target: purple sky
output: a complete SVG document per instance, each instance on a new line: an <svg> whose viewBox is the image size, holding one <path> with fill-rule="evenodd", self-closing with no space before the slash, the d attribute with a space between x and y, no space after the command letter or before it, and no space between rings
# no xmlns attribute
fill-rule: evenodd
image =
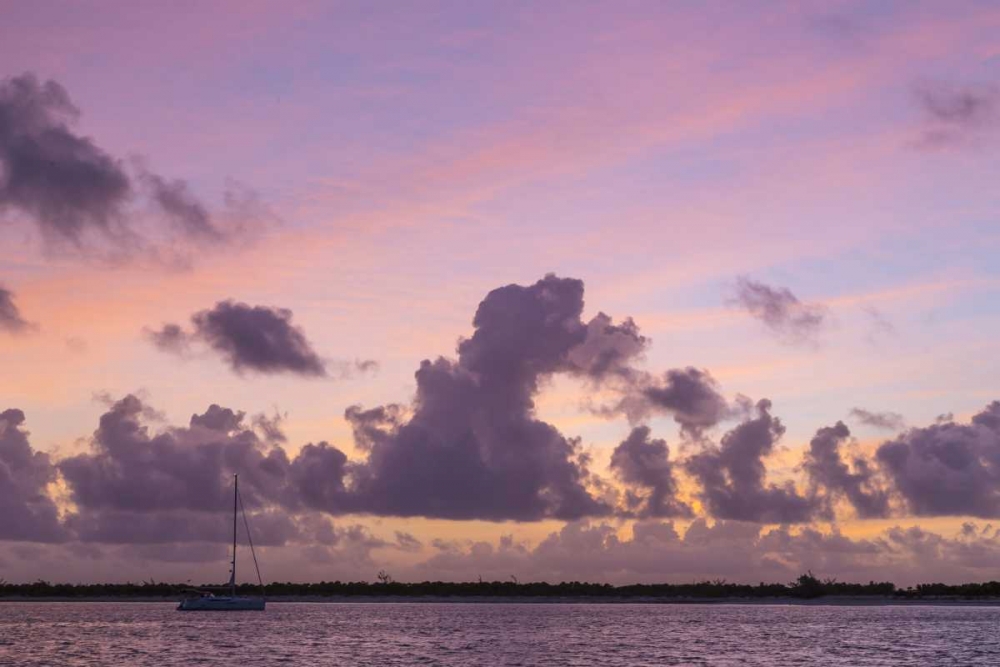
<svg viewBox="0 0 1000 667"><path fill-rule="evenodd" d="M384 568L398 580L500 578L614 581L787 580L806 569L839 579L968 580L1000 577L1000 347L1000 188L1000 9L988 2L646 3L266 3L34 3L3 10L0 38L0 576L9 580L222 579L231 474L240 473L266 579L371 579Z"/></svg>

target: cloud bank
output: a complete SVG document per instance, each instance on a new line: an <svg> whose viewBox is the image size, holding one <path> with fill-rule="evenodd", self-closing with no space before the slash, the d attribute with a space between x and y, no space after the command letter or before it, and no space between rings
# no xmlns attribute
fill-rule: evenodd
<svg viewBox="0 0 1000 667"><path fill-rule="evenodd" d="M253 416L214 403L181 426L164 425L155 410L133 395L111 401L82 452L55 461L30 447L23 411L9 408L0 418L0 540L123 549L135 554L156 544L224 542L232 475L238 472L259 545L325 549L328 557L343 546L362 559L382 548L416 555L427 549L414 537L379 538L355 525L335 526L329 518L356 515L461 520L514 521L564 520L571 524L530 550L511 541L479 550L488 556L521 559L524 568L585 541L601 573L625 557L631 572L641 572L647 549L668 549L663 556L712 568L710 552L734 538L761 572L781 573L808 561L788 554L846 554L843 558L893 558L892 553L929 548L956 555L965 543L902 528L879 539L853 541L809 525L850 516L870 518L941 516L1000 517L1000 402L991 403L964 425L947 419L899 433L867 456L855 450L845 423L818 428L792 478L776 478L767 467L785 431L769 400L725 399L709 373L690 367L654 374L636 367L649 342L629 318L618 324L607 314L584 320L583 282L549 275L531 285L507 285L487 293L474 315L471 336L459 340L455 358L424 359L415 373L417 390L412 403L347 407L343 416L352 429L355 457L329 442L307 443L290 456L280 417ZM236 371L317 373L326 370L287 311L223 302L192 317L192 331L168 327L150 335L158 346L177 351L196 341L220 353ZM561 373L619 397L609 410L615 414L672 415L684 446L678 456L649 424L636 424L613 450L607 476L596 470L582 442L537 417L534 402L545 381ZM439 543L428 567L467 557L462 547ZM613 521L637 521L632 541L623 542L610 533ZM663 518L694 520L684 537ZM872 422L886 417L856 409L854 415ZM727 421L736 421L716 438L715 432ZM992 545L995 535L975 537Z"/></svg>

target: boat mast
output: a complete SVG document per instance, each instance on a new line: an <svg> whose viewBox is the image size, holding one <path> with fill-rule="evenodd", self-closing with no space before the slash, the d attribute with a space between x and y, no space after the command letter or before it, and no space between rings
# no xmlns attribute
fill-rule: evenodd
<svg viewBox="0 0 1000 667"><path fill-rule="evenodd" d="M235 598L236 592L236 585L235 581L236 569L236 550L237 512L238 490L238 474L234 474L234 504L233 527L233 545L232 560L231 579L230 583L231 589L231 595Z"/></svg>

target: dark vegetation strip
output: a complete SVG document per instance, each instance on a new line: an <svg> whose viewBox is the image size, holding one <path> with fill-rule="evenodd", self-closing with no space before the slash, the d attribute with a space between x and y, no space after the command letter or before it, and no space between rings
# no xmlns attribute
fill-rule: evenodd
<svg viewBox="0 0 1000 667"><path fill-rule="evenodd" d="M383 575L377 583L361 582L271 583L266 586L266 595L274 597L432 597L633 598L685 598L700 599L723 598L797 598L808 599L826 596L865 596L904 599L943 598L971 599L1000 598L1000 581L954 585L934 583L901 589L889 582L845 583L830 579L821 580L809 573L788 584L777 583L739 584L720 580L683 584L639 584L616 586L608 584L577 582L558 583L505 581L456 583L446 582L401 583ZM154 582L111 584L60 584L39 580L31 583L13 584L0 580L0 598L130 598L177 597L191 591L193 586ZM246 584L237 588L240 595L260 595L259 587Z"/></svg>

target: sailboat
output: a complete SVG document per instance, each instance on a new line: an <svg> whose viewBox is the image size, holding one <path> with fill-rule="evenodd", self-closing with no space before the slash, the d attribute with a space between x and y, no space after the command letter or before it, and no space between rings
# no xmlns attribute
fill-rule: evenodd
<svg viewBox="0 0 1000 667"><path fill-rule="evenodd" d="M233 610L265 610L264 588L250 534L249 527L246 515L238 489L238 475L234 475L233 545L233 549L229 582L225 588L229 590L229 595L217 595L206 589L193 591L198 594L182 600L176 609L183 611L208 610L226 611ZM236 596L236 555L237 511L238 507L242 512L248 541L256 570L261 591L261 597Z"/></svg>

